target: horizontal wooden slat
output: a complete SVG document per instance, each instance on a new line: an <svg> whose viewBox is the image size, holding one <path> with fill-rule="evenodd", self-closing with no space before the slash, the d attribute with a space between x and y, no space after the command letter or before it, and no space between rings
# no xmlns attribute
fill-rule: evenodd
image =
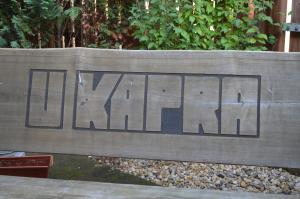
<svg viewBox="0 0 300 199"><path fill-rule="evenodd" d="M22 151L79 154L90 154L142 158L224 163L289 167L300 168L300 53L253 52L239 51L125 51L77 48L73 49L18 50L8 49L0 49L0 150L18 150Z"/></svg>

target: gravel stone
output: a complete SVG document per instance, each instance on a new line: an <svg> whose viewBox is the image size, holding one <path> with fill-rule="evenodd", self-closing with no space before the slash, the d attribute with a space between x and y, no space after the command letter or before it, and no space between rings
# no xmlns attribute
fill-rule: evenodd
<svg viewBox="0 0 300 199"><path fill-rule="evenodd" d="M300 178L287 172L287 171L281 168L274 168L239 165L231 165L189 162L169 161L148 160L123 158L99 157L92 157L97 160L97 166L109 166L113 169L117 169L123 172L132 174L153 182L159 185L169 187L176 187L193 188L208 189L232 191L241 191L256 192L289 194L300 195Z"/></svg>
<svg viewBox="0 0 300 199"><path fill-rule="evenodd" d="M242 188L246 188L248 185L245 181L241 181L240 185Z"/></svg>
<svg viewBox="0 0 300 199"><path fill-rule="evenodd" d="M294 187L295 190L299 192L300 192L300 181L296 183Z"/></svg>

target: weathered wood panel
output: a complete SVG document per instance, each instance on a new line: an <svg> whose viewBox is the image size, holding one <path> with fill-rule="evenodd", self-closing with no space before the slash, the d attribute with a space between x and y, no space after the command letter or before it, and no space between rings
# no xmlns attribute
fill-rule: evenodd
<svg viewBox="0 0 300 199"><path fill-rule="evenodd" d="M78 48L76 49L22 50L4 49L0 50L0 150L20 150L36 152L45 152L79 154L91 154L143 158L260 165L291 167L300 167L300 53L249 52L231 51L132 51L102 50Z"/></svg>

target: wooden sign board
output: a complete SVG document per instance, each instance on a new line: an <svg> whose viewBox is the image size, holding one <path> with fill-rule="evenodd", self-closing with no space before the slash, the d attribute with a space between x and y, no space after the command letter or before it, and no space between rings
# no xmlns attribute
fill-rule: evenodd
<svg viewBox="0 0 300 199"><path fill-rule="evenodd" d="M125 51L76 48L72 49L23 50L5 49L0 50L0 150L20 150L24 151L79 154L87 154L157 159L275 166L300 168L300 53L251 52L231 51Z"/></svg>

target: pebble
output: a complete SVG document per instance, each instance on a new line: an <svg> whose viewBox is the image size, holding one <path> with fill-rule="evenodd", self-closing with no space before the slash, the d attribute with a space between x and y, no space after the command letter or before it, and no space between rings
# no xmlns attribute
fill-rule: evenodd
<svg viewBox="0 0 300 199"><path fill-rule="evenodd" d="M217 164L173 161L144 160L140 159L100 157L92 157L98 161L97 166L109 166L113 169L117 169L123 172L132 174L153 182L159 185L169 187L176 187L193 188L208 189L232 191L241 191L256 192L289 194L300 195L300 178L287 172L285 169L254 166Z"/></svg>
<svg viewBox="0 0 300 199"><path fill-rule="evenodd" d="M295 190L299 192L300 192L300 181L298 182L294 185Z"/></svg>
<svg viewBox="0 0 300 199"><path fill-rule="evenodd" d="M242 188L246 188L248 186L246 182L244 181L243 180L240 184L240 185Z"/></svg>

